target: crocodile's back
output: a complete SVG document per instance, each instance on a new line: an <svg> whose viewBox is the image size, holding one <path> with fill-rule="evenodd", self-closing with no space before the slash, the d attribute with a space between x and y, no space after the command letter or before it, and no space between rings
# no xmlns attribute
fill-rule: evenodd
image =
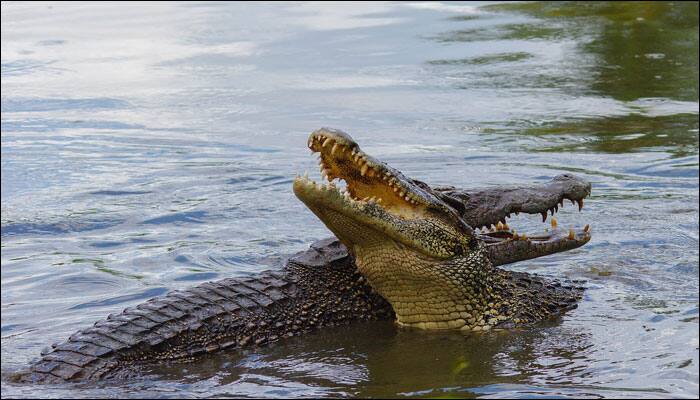
<svg viewBox="0 0 700 400"><path fill-rule="evenodd" d="M92 380L107 377L124 378L138 373L144 364L172 360L186 360L222 349L251 345L260 345L317 328L362 319L392 318L391 307L367 286L356 270L350 257L323 253L323 246L316 246L308 251L297 255L281 271L267 271L253 277L229 279L205 283L183 291L174 291L108 317L72 335L65 341L55 345L25 372L16 375L18 381L47 383L54 382Z"/></svg>
<svg viewBox="0 0 700 400"><path fill-rule="evenodd" d="M503 309L500 313L511 317L496 326L500 328L509 328L519 325L542 321L562 314L577 307L577 303L581 298L585 289L581 284L581 281L568 281L562 282L527 273L510 271L499 269L499 273L503 278L500 290Z"/></svg>
<svg viewBox="0 0 700 400"><path fill-rule="evenodd" d="M156 361L164 359L184 359L236 345L243 345L252 338L259 343L274 339L271 332L267 335L260 333L257 328L264 319L287 314L290 301L298 290L297 284L282 273L267 272L253 279L230 279L202 284L184 291L174 291L163 297L152 299L135 307L125 309L121 314L112 314L90 327L77 332L42 356L41 360L31 366L31 374L24 378L29 380L50 381L95 379L114 372L124 373L134 369L143 361Z"/></svg>

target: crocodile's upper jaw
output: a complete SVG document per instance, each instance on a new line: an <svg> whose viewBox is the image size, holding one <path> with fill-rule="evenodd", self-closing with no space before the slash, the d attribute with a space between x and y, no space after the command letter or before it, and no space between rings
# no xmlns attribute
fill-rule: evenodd
<svg viewBox="0 0 700 400"><path fill-rule="evenodd" d="M590 239L590 229L565 232L554 230L545 235L516 236L505 230L476 234L454 209L429 188L403 176L400 172L365 154L350 136L340 131L323 128L312 133L307 144L311 150L320 154L321 175L330 181L337 178L346 181L345 191L338 190L334 183L318 184L305 177L295 179L294 192L354 254L359 268L369 281L393 306L399 323L426 328L481 328L486 323L479 316L498 300L499 293L495 290L497 274L489 258L489 253L498 254L499 246L508 249L517 244L526 255L539 256L581 246Z"/></svg>

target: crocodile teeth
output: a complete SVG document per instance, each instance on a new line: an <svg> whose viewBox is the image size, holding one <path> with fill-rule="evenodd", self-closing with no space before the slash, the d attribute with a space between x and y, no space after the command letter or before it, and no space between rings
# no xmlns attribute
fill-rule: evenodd
<svg viewBox="0 0 700 400"><path fill-rule="evenodd" d="M361 176L365 176L367 173L367 171L369 167L367 164L366 164L361 167Z"/></svg>
<svg viewBox="0 0 700 400"><path fill-rule="evenodd" d="M581 200L577 200L579 211L581 211L584 205L583 199L579 199Z"/></svg>
<svg viewBox="0 0 700 400"><path fill-rule="evenodd" d="M551 220L551 224L552 228L557 228L557 219L554 217L552 217Z"/></svg>
<svg viewBox="0 0 700 400"><path fill-rule="evenodd" d="M331 138L326 138L323 143L322 146L322 147L326 147L332 140Z"/></svg>
<svg viewBox="0 0 700 400"><path fill-rule="evenodd" d="M590 225L588 224L586 224L583 230L585 232L589 232L590 230Z"/></svg>
<svg viewBox="0 0 700 400"><path fill-rule="evenodd" d="M338 148L338 143L335 143L332 148L331 151L331 155L335 155L334 154Z"/></svg>
<svg viewBox="0 0 700 400"><path fill-rule="evenodd" d="M499 221L497 225L496 224L496 228L498 231L502 231L503 229L503 224Z"/></svg>
<svg viewBox="0 0 700 400"><path fill-rule="evenodd" d="M574 240L575 236L575 234L573 228L570 228L568 236L568 239L573 240Z"/></svg>
<svg viewBox="0 0 700 400"><path fill-rule="evenodd" d="M542 217L542 221L543 223L545 222L547 218L547 213L545 212L543 212L541 213Z"/></svg>

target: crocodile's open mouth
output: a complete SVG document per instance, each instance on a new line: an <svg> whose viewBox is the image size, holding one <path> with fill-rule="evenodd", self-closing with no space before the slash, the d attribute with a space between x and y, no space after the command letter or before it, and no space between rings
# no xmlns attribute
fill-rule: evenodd
<svg viewBox="0 0 700 400"><path fill-rule="evenodd" d="M308 146L312 152L319 154L319 164L322 180L328 180L328 184L322 183L317 186L320 192L331 190L337 191L345 199L353 205L360 205L367 204L378 205L392 214L406 218L410 218L423 212L427 206L437 201L433 196L417 187L398 171L364 153L354 141L342 132L323 129L311 135L308 142ZM346 185L343 189L335 185L334 180L344 181ZM300 179L316 184L306 176Z"/></svg>
<svg viewBox="0 0 700 400"><path fill-rule="evenodd" d="M399 171L364 153L350 136L341 131L324 128L313 132L307 141L311 152L319 154L319 167L322 179L318 184L306 175L296 178L294 188L296 195L327 224L327 209L350 216L363 224L376 228L376 215L382 214L385 220L389 215L392 220L409 221L426 217L451 221L460 220L459 211L444 201L444 197L425 185L406 177ZM582 209L584 199L590 192L575 193L564 193L550 204L526 205L512 212L505 211L497 224L489 226L477 226L473 232L489 246L521 241L518 247L526 245L533 247L569 242L565 249L579 247L590 240L590 227L561 229L554 215L567 199ZM542 214L545 221L549 210L552 214L551 223L542 233L529 234L512 229L506 222L511 213ZM377 229L388 234L385 229ZM346 187L340 187L343 181ZM330 228L339 236L335 229Z"/></svg>
<svg viewBox="0 0 700 400"><path fill-rule="evenodd" d="M556 218L552 215L551 222L551 228L545 228L544 232L536 234L529 235L525 233L519 233L508 225L500 222L490 228L484 228L480 231L476 231L480 238L488 244L501 242L505 240L515 240L513 241L523 240L539 242L551 241L560 238L567 238L571 240L580 239L584 237L590 238L590 224L586 224L582 229L576 229L572 227L565 229L559 226Z"/></svg>

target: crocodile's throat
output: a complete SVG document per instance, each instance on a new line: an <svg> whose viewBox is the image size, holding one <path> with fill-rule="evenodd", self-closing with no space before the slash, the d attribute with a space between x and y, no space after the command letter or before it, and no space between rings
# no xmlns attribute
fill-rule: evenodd
<svg viewBox="0 0 700 400"><path fill-rule="evenodd" d="M381 295L390 300L396 314L397 324L425 329L451 329L474 330L488 329L499 321L498 316L503 320L508 319L509 309L503 308L498 288L502 286L501 277L485 256L485 252L476 252L472 255L439 262L425 257L418 257L402 245L394 243L385 243L376 247L355 246L354 252L358 268ZM398 269L394 268L397 263L401 263L404 268Z"/></svg>
<svg viewBox="0 0 700 400"><path fill-rule="evenodd" d="M364 153L350 136L340 131L323 128L312 133L308 142L309 148L320 156L319 163L322 177L328 180L329 184L318 184L307 177L297 177L294 183L294 192L348 248L355 257L358 268L372 286L392 304L399 323L426 329L488 329L499 321L512 318L515 304L502 271L492 265L491 259L506 260L511 256L505 252L517 255L512 259L524 259L566 250L584 245L590 238L590 228L566 231L555 229L539 235L521 235L500 225L489 232L476 232L462 219L460 211L451 206L445 195L432 190L429 186L405 177L401 172ZM339 189L333 181L337 179L345 182L345 188Z"/></svg>

